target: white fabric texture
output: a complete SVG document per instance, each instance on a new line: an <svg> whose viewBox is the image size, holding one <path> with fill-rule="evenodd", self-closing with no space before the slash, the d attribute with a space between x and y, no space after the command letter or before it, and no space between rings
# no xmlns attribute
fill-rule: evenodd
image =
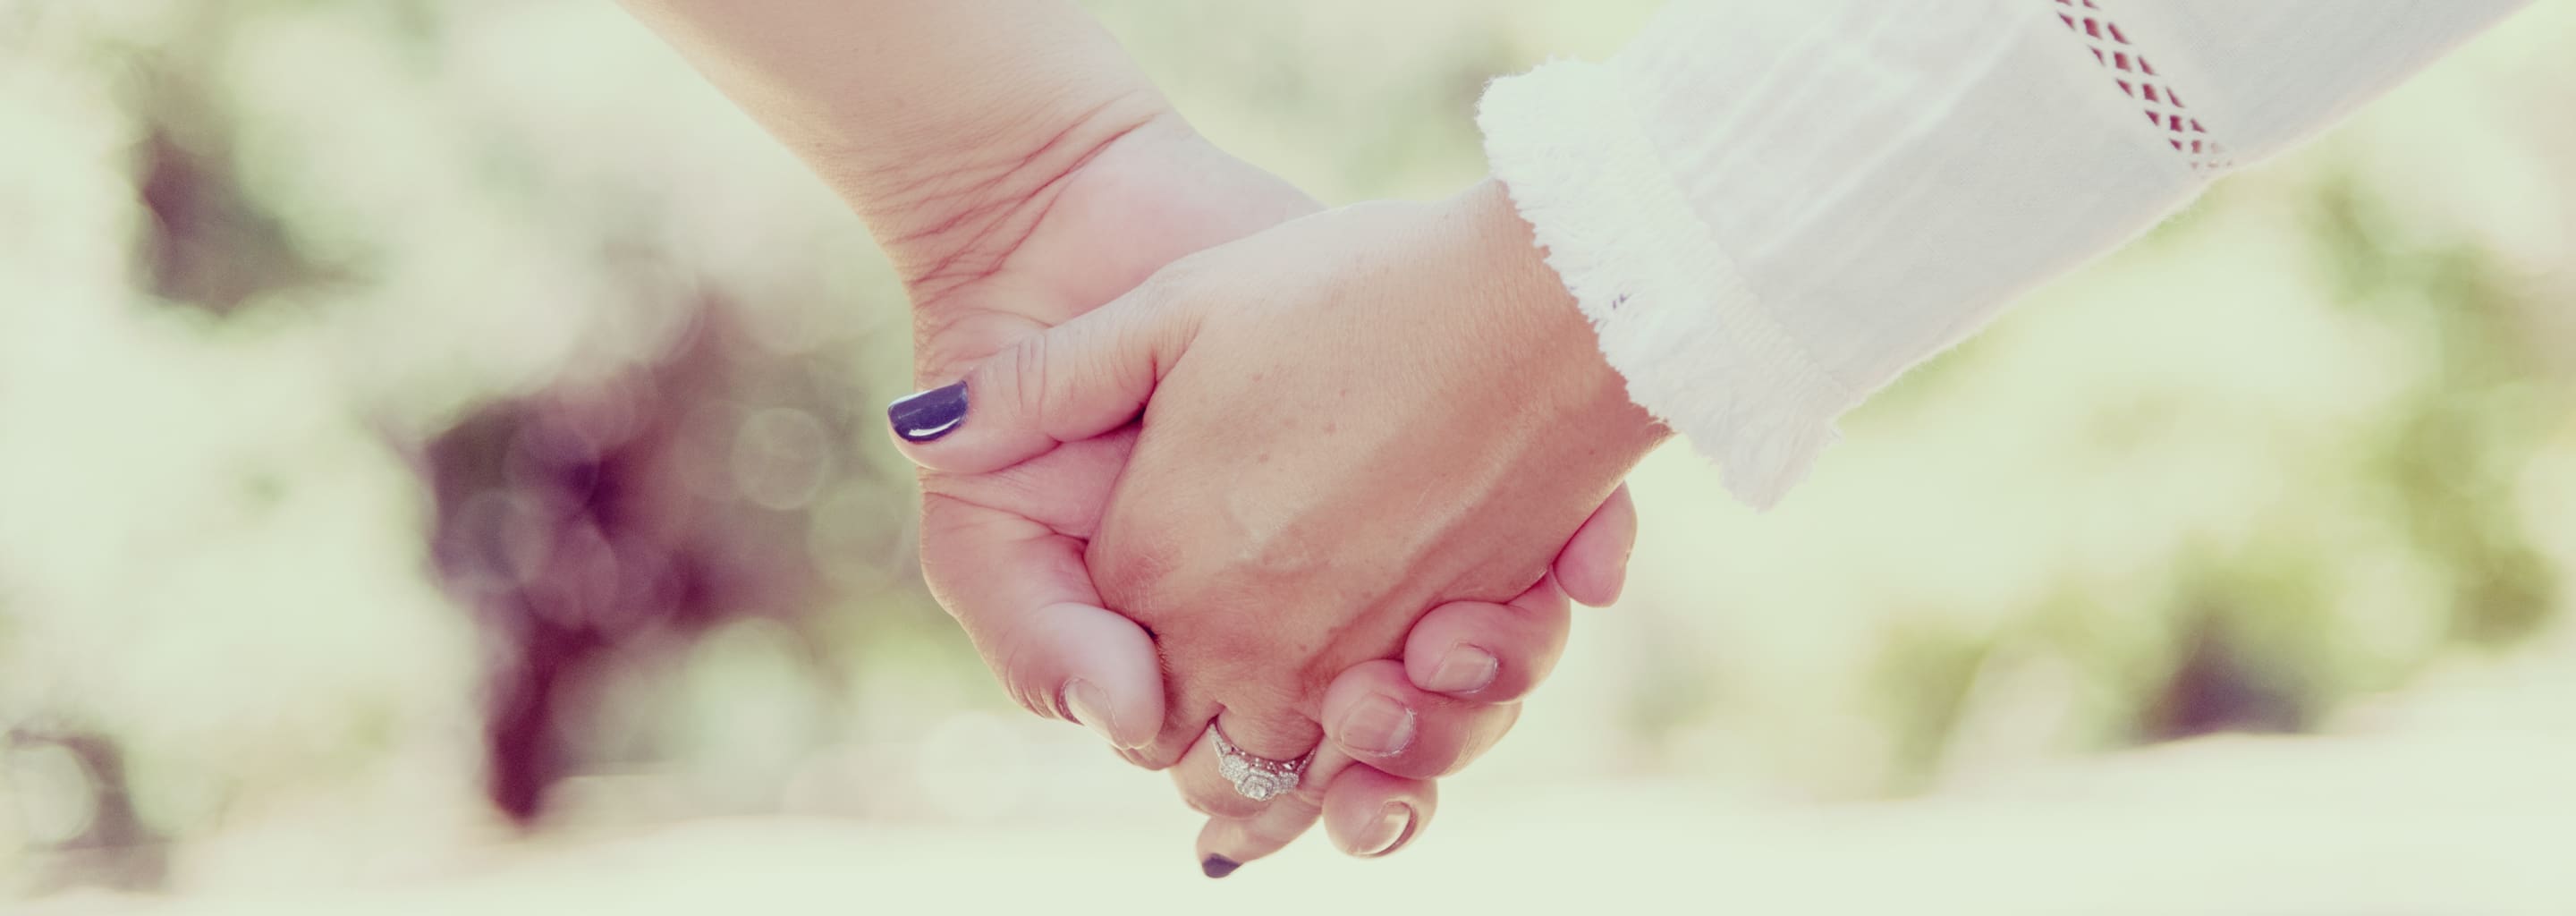
<svg viewBox="0 0 2576 916"><path fill-rule="evenodd" d="M1906 370L1975 331L2019 293L2120 245L2184 205L2219 174L2290 147L2525 2L2520 0L1678 0L1608 63L1558 62L1491 84L1478 111L1490 164L1598 332L1605 357L1627 378L1630 396L1718 462L1731 493L1760 508L1778 501L1834 438L1833 420Z"/></svg>

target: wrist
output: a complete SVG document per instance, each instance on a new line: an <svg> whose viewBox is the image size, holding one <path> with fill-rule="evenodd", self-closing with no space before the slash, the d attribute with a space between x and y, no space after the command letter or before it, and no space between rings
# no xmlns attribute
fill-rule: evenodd
<svg viewBox="0 0 2576 916"><path fill-rule="evenodd" d="M1459 307L1488 313L1499 328L1515 372L1536 376L1546 393L1528 407L1546 418L1553 435L1579 435L1592 443L1604 464L1617 467L1620 475L1673 433L1630 398L1625 377L1609 364L1590 323L1536 241L1533 229L1521 216L1505 185L1489 178L1443 204L1465 232L1475 285L1457 299Z"/></svg>
<svg viewBox="0 0 2576 916"><path fill-rule="evenodd" d="M990 250L1008 250L1012 231L1042 213L1045 188L1123 132L1167 114L1169 105L1107 32L1072 0L1018 0L1008 3L811 2L807 0L622 0L642 21L660 33L859 212L916 294L987 262Z"/></svg>
<svg viewBox="0 0 2576 916"><path fill-rule="evenodd" d="M869 218L870 228L897 266L912 306L916 383L942 383L1019 338L1046 329L1100 304L1134 282L1107 289L1094 275L1103 272L1098 241L1079 227L1099 221L1088 201L1098 197L1100 167L1146 155L1137 148L1196 138L1192 128L1156 97L1152 106L1098 108L1077 120L1034 129L1005 143L1019 148L1055 146L1041 155L1020 154L1015 173L943 199L936 207L907 211L888 197L878 203L896 214ZM1149 230L1122 220L1122 238ZM931 211L970 216L921 219ZM1067 249L1092 252L1087 261Z"/></svg>
<svg viewBox="0 0 2576 916"><path fill-rule="evenodd" d="M1188 129L1160 94L1141 88L1102 99L1066 103L1019 120L1009 128L940 150L925 150L839 184L853 189L851 201L891 260L915 305L935 302L958 288L993 275L1031 234L1075 175L1102 153L1132 134L1156 125Z"/></svg>

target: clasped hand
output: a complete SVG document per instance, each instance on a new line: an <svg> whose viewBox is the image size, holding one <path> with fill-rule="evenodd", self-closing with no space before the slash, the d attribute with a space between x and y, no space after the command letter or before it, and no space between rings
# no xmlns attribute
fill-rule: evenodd
<svg viewBox="0 0 2576 916"><path fill-rule="evenodd" d="M1012 343L947 384L897 402L889 416L934 500L957 501L990 518L965 524L1028 524L1026 562L1085 569L1092 588L1016 596L1028 618L967 624L988 658L1006 657L1034 631L1084 630L1092 654L1055 665L997 664L1023 704L1100 730L1141 766L1170 768L1186 801L1212 818L1199 843L1212 874L1279 848L1322 817L1338 843L1355 854L1384 854L1420 830L1435 801L1429 780L1459 767L1503 735L1564 644L1569 588L1595 604L1613 595L1634 519L1623 497L1598 513L1627 470L1662 434L1632 403L1498 185L1486 184L1439 204L1378 203L1308 216L1173 262L1109 304ZM1309 762L1295 793L1257 800L1219 773L1218 733L1259 759ZM1075 478L1085 485L1074 505L1012 520L990 506L1063 503ZM925 531L925 564L946 566L935 527ZM1162 685L1138 677L1158 658Z"/></svg>
<svg viewBox="0 0 2576 916"><path fill-rule="evenodd" d="M1615 481L1656 432L1628 401L1499 188L1488 185L1442 204L1385 204L1321 214L1313 199L1201 139L1087 13L1061 0L968 3L622 0L854 206L900 275L914 308L917 395L889 411L921 471L923 578L1011 695L1032 712L1090 726L1138 764L1172 770L1189 802L1212 815L1198 848L1210 876L1282 847L1320 819L1343 850L1373 856L1401 847L1432 815L1434 783L1500 738L1565 641L1570 599L1605 604L1617 591L1635 520ZM1221 730L1253 757L1309 761L1294 792L1255 802L1219 773L1210 735Z"/></svg>

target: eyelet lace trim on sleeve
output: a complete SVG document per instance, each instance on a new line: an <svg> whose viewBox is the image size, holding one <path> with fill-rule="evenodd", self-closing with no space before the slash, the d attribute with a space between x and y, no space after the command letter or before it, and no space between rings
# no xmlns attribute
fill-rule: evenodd
<svg viewBox="0 0 2576 916"><path fill-rule="evenodd" d="M2096 0L2052 0L2059 8L2058 17L2073 35L2082 40L2124 93L2141 105L2147 120L2168 133L2167 143L2196 170L2212 172L2229 170L2234 164L2227 151L2162 78L2146 56L2133 46L2128 36Z"/></svg>

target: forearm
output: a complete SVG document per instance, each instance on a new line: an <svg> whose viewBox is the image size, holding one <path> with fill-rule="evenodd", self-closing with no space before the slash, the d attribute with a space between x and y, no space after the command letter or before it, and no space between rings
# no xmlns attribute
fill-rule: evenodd
<svg viewBox="0 0 2576 916"><path fill-rule="evenodd" d="M1042 215L1056 185L1098 150L1125 133L1170 114L1168 104L1091 17L1063 0L620 0L818 173L865 219L917 298L934 297L942 287L992 271Z"/></svg>

